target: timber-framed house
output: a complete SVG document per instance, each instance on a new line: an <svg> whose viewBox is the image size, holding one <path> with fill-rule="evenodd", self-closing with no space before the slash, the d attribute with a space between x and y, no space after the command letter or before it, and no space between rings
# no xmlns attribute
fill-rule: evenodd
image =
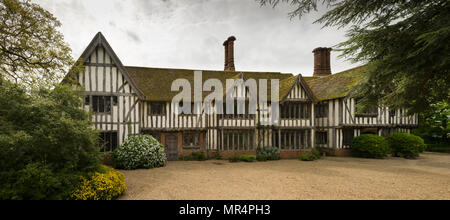
<svg viewBox="0 0 450 220"><path fill-rule="evenodd" d="M357 101L350 95L354 87L363 78L364 66L337 73L332 74L330 64L330 48L318 48L314 49L314 77L304 77L300 74L294 75L289 73L236 71L234 64L234 36L225 40L225 71L202 71L202 82L212 79L218 79L225 85L226 79L268 79L277 79L279 83L279 120L269 126L260 125L262 118L272 118L269 90L267 103L257 103L256 114L249 114L248 107L240 114L205 114L205 107L201 104L191 103L201 114L179 114L180 105L171 103L177 92L171 92L171 83L177 79L186 79L194 85L194 76L195 70L124 66L102 33L98 33L84 51L79 60L84 66L83 71L69 76L84 88L86 96L83 108L92 113L93 126L101 131L102 151L111 151L122 143L129 135L150 134L162 143L170 160L177 160L179 156L198 151L209 153L218 152L225 156L235 153L254 153L258 147L269 146L279 147L282 158L293 158L304 152L316 147L324 148L336 153L343 152L349 147L353 137L366 133L370 133L385 136L393 132L409 132L419 124L417 115L407 116L402 109L390 109L386 107L375 108L365 113L358 113L355 106ZM236 88L234 98L248 99L248 92L244 89L241 95ZM213 112L217 106L210 105ZM203 92L203 98L209 93Z"/></svg>

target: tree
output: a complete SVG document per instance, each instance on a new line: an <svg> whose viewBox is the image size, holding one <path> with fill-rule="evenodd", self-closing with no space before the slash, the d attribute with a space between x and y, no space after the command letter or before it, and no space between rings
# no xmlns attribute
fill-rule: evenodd
<svg viewBox="0 0 450 220"><path fill-rule="evenodd" d="M67 199L73 191L80 183L80 176L88 177L90 172L98 171L100 163L99 155L98 134L92 126L89 113L82 108L83 100L83 92L79 90L74 91L72 87L57 85L51 89L42 88L38 90L27 91L19 85L0 79L0 129L0 180L0 199Z"/></svg>
<svg viewBox="0 0 450 220"><path fill-rule="evenodd" d="M32 3L28 0L0 0L0 77L19 84L23 84L27 87L48 86L60 81L67 71L74 63L70 54L71 50L64 41L64 36L56 29L62 25L52 14L36 4Z"/></svg>
<svg viewBox="0 0 450 220"><path fill-rule="evenodd" d="M449 103L450 97L450 47L450 2L446 0L322 0L259 0L260 4L276 6L280 3L289 3L296 8L289 14L291 18L297 17L318 9L318 4L327 6L327 12L314 22L321 24L325 27L335 26L340 28L345 27L350 27L347 33L348 40L337 45L339 51L343 52L341 56L355 62L361 62L366 64L367 76L357 88L355 93L361 98L361 111L377 104L394 108L406 108L409 114L420 112L430 108L434 104L441 102Z"/></svg>
<svg viewBox="0 0 450 220"><path fill-rule="evenodd" d="M419 128L414 130L414 134L421 136L428 143L432 144L439 143L443 143L448 145L450 142L450 105L447 103L438 103L431 106L433 107L422 113L420 119L421 123Z"/></svg>

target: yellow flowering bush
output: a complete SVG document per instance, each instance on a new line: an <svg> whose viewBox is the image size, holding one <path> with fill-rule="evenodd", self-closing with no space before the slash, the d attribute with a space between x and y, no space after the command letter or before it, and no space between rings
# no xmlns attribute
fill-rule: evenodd
<svg viewBox="0 0 450 220"><path fill-rule="evenodd" d="M126 191L125 179L123 174L113 169L106 166L102 165L102 169L105 172L96 172L88 179L81 177L82 181L81 185L74 191L71 197L75 200L112 200L117 198L121 195Z"/></svg>

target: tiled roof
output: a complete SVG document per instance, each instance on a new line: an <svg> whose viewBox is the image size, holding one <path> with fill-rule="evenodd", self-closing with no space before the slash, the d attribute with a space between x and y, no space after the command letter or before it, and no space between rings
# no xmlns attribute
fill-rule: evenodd
<svg viewBox="0 0 450 220"><path fill-rule="evenodd" d="M125 66L126 70L139 90L144 94L147 100L152 101L171 101L174 96L180 92L176 91L171 93L171 85L174 80L183 78L188 80L191 84L191 90L193 90L194 82L194 70L182 69L150 68L142 67L133 67ZM225 91L226 83L226 79L238 79L241 75L246 79L254 79L258 81L260 79L280 79L280 87L289 86L282 83L285 79L295 77L291 74L285 74L273 72L245 72L211 71L207 70L202 72L202 78L203 82L209 79L217 79L221 81ZM268 95L270 101L270 81L268 81ZM204 92L202 97L204 97L211 92Z"/></svg>
<svg viewBox="0 0 450 220"><path fill-rule="evenodd" d="M320 78L316 77L306 77L304 78L307 83L316 97L320 101L333 99L345 97L351 93L355 87L363 78L366 73L363 65L358 67L324 77Z"/></svg>
<svg viewBox="0 0 450 220"><path fill-rule="evenodd" d="M194 70L182 69L160 68L135 67L125 66L126 70L139 90L144 94L147 100L152 101L171 101L174 96L179 93L178 91L172 92L171 87L173 81L180 78L187 79L191 84L192 90L194 85ZM362 79L364 72L362 66L348 70L325 77L320 78L316 77L301 77L312 92L315 97L319 101L344 97L348 95L356 84ZM209 79L217 79L221 81L225 90L226 79L237 79L242 76L246 79L254 79L258 81L260 79L280 79L280 88L279 92L281 101L285 97L299 77L291 74L272 72L248 72L212 71L202 71L202 78L203 82ZM268 81L268 100L270 100L270 81ZM209 94L209 92L204 92L203 97Z"/></svg>

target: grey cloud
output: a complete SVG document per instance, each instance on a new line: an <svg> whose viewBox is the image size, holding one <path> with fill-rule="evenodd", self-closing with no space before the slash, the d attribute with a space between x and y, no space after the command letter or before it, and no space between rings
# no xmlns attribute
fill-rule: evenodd
<svg viewBox="0 0 450 220"><path fill-rule="evenodd" d="M141 43L142 42L140 38L134 31L129 30L126 32L129 37L130 38L137 43Z"/></svg>
<svg viewBox="0 0 450 220"><path fill-rule="evenodd" d="M63 24L61 29L74 52L74 57L79 56L92 38L98 31L102 31L119 57L125 65L180 68L205 69L223 69L223 42L228 36L233 35L237 37L235 50L236 66L237 70L248 71L269 71L299 73L311 76L313 68L313 56L311 52L315 47L324 46L333 46L345 39L345 30L338 30L331 28L322 28L320 24L312 24L324 11L309 14L301 19L289 19L287 14L293 9L287 4L281 4L278 8L262 7L254 0L191 0L187 1L173 0L135 0L131 1L115 0L94 0L90 1L78 0L33 0L53 13ZM332 56L332 70L336 72L351 68L357 65L337 58L338 53L334 52Z"/></svg>

